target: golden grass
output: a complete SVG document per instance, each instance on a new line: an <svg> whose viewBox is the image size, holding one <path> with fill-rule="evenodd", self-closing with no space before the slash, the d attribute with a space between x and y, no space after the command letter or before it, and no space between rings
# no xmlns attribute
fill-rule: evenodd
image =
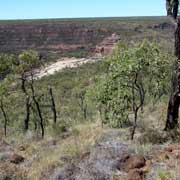
<svg viewBox="0 0 180 180"><path fill-rule="evenodd" d="M35 156L27 172L27 176L29 180L34 180L45 179L43 176L47 176L46 177L51 174L48 174L53 172L56 167L62 167L66 162L61 161L62 156L63 157L69 157L71 162L72 161L76 159L77 159L84 153L90 150L90 149L98 140L101 136L103 132L103 130L99 124L95 124L87 123L88 124L79 125L73 128L72 133L70 136L65 139L61 139L57 140L57 145L54 147L48 147L48 141L47 139L40 142L41 143L32 142L29 146L28 150L26 151L27 155L27 157L31 158Z"/></svg>

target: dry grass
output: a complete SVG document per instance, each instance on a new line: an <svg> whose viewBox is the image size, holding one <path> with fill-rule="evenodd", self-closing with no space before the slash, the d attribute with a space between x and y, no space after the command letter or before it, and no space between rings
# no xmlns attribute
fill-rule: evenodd
<svg viewBox="0 0 180 180"><path fill-rule="evenodd" d="M159 180L179 180L180 178L180 160L174 159L172 159L168 162L166 162L165 167L164 169L160 169L157 171L157 175L156 179Z"/></svg>
<svg viewBox="0 0 180 180"><path fill-rule="evenodd" d="M27 174L28 179L32 180L47 179L54 171L57 167L63 167L64 164L68 163L67 161L71 162L77 159L84 153L85 153L90 150L90 149L98 140L101 136L103 132L102 128L97 124L91 124L87 124L79 125L73 128L72 133L70 136L64 139L57 139L56 145L54 146L48 145L50 141L47 139L44 140L39 142L31 142L31 143L27 145L29 146L26 152L25 152L27 160L29 161L24 168ZM61 159L66 159L65 162Z"/></svg>
<svg viewBox="0 0 180 180"><path fill-rule="evenodd" d="M149 157L155 160L155 153L157 149L155 147L151 141L158 138L157 135L158 129L163 129L165 114L166 107L166 103L159 103L153 110L152 106L148 106L144 109L144 113L140 115L139 122L139 127L137 130L136 137L133 142L128 140L129 132L129 128L123 129L118 129L114 130L107 128L102 129L100 122L83 124L74 126L70 131L69 135L64 138L57 136L53 136L47 135L44 140L35 140L31 139L27 141L27 139L21 136L10 137L6 140L9 142L16 140L13 147L14 147L15 152L25 157L26 159L25 163L18 167L11 165L3 166L4 170L10 174L16 171L16 176L23 177L28 177L23 179L36 180L44 180L49 179L52 174L58 169L62 167L68 163L78 163L83 155L91 151L91 148L99 141L101 141L105 134L112 134L108 131L112 132L119 131L119 137L116 137L117 141L124 142L129 145L129 149L137 154L141 154L145 156L145 157ZM180 161L176 159L171 159L167 161L161 160L160 159L160 163L165 163L166 169L155 169L156 173L156 180L180 180L180 171L179 167ZM148 138L147 143L143 143L139 140L145 135L145 131ZM18 149L19 145L23 145L25 147L25 151L20 152ZM149 129L153 129L155 133L153 134L149 134ZM57 141L55 145L50 144L53 140Z"/></svg>

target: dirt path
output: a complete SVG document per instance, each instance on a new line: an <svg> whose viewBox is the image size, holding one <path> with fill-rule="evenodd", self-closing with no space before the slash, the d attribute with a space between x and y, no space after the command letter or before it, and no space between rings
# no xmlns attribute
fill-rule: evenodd
<svg viewBox="0 0 180 180"><path fill-rule="evenodd" d="M86 63L92 63L100 60L100 58L96 58L92 57L93 58L65 58L61 59L58 61L45 67L40 69L36 69L35 72L35 78L39 79L45 76L47 76L55 74L57 72L61 71L63 69L68 68L72 68L77 67Z"/></svg>

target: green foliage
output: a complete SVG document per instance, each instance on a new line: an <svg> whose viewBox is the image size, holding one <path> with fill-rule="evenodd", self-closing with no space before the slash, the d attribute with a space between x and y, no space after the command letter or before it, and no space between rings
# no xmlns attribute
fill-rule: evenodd
<svg viewBox="0 0 180 180"><path fill-rule="evenodd" d="M166 142L171 138L169 137L168 139L167 137L163 135L163 133L158 131L154 129L147 129L143 135L142 135L140 139L139 139L142 144L162 144Z"/></svg>
<svg viewBox="0 0 180 180"><path fill-rule="evenodd" d="M23 73L33 68L38 66L40 62L38 61L39 59L38 53L36 51L28 50L29 51L25 51L19 55L19 66L17 66L17 69L19 73Z"/></svg>
<svg viewBox="0 0 180 180"><path fill-rule="evenodd" d="M13 55L1 54L0 55L0 77L1 81L4 77L5 78L6 75L13 71L13 67L15 63L15 57Z"/></svg>
<svg viewBox="0 0 180 180"><path fill-rule="evenodd" d="M146 41L141 44L139 44L132 48L127 47L120 42L114 53L111 57L107 59L108 69L108 73L100 77L97 83L96 88L98 104L102 108L104 113L105 123L107 123L113 127L121 127L128 122L128 118L130 113L143 106L148 100L153 99L159 98L163 95L169 93L169 83L171 75L171 71L173 63L173 57L167 54L162 52L157 45Z"/></svg>
<svg viewBox="0 0 180 180"><path fill-rule="evenodd" d="M10 86L12 86L13 78L11 74L13 71L15 63L15 57L13 55L1 54L0 57L0 82L1 80L0 85L0 99L5 99L6 96L8 96L9 89L13 87Z"/></svg>
<svg viewBox="0 0 180 180"><path fill-rule="evenodd" d="M168 93L169 89L170 73L174 57L160 51L159 47L146 41L142 44L138 45L133 48L129 48L122 44L119 44L113 55L106 60L105 63L100 62L87 64L77 68L67 69L52 76L45 77L41 79L34 81L34 87L37 100L38 99L44 120L44 124L47 130L52 129L53 125L53 117L50 105L51 105L50 98L48 94L48 87L50 86L54 89L53 94L54 94L58 117L57 122L58 126L57 131L65 126L70 127L75 124L83 121L97 119L97 113L100 113L104 123L108 124L113 127L121 127L125 124L127 124L129 115L132 111L133 100L132 87L134 85L136 74L138 74L137 83L141 85L145 91L145 103L152 99L155 100ZM10 75L1 82L1 88L0 92L4 96L5 107L8 111L8 116L11 121L9 122L12 129L21 131L26 111L25 102L25 95L22 90L20 82L14 74L12 79ZM19 57L19 66L14 62L12 68L18 76L22 76L31 69L39 65L38 54L33 51L24 51ZM39 120L37 111L32 109L31 110L30 130L34 130L36 124ZM135 102L138 106L141 101L139 91L135 90ZM26 80L27 93L31 96L30 81ZM0 114L0 120L2 123L3 119L2 114ZM14 83L11 82L14 77ZM33 101L31 106L34 107Z"/></svg>
<svg viewBox="0 0 180 180"><path fill-rule="evenodd" d="M170 174L164 171L160 170L159 169L158 175L158 179L161 180L170 180L171 179L169 175Z"/></svg>
<svg viewBox="0 0 180 180"><path fill-rule="evenodd" d="M104 70L100 68L101 62L83 65L77 68L68 68L54 75L45 77L34 81L34 88L36 93L36 97L38 98L44 120L44 123L46 132L55 132L51 134L59 135L65 130L81 122L86 122L82 108L86 108L86 99L85 95L87 90L89 86L93 84L95 76ZM18 65L15 66L15 73L19 73L13 76L14 83L11 81L7 87L7 83L4 91L9 95L4 95L4 102L8 102L6 105L6 111L8 114L9 120L9 128L12 130L8 132L8 136L12 133L21 133L24 131L22 129L26 113L25 100L25 95L21 88L21 81L19 80L20 76L26 71L18 71ZM55 98L55 102L57 110L57 125L55 128L53 125L53 115L50 107L51 103L48 88L50 85L53 89L53 93ZM35 108L31 110L31 114L30 118L29 131L35 131L35 123L37 124L36 131L40 130L39 129L39 119L38 114ZM96 109L93 105L89 104L87 110L87 120L92 119L96 114ZM27 92L31 97L30 81L27 79L26 84ZM3 127L3 123L4 119L1 113L0 114L1 129ZM81 104L81 96L83 99L84 104ZM35 106L31 100L33 108Z"/></svg>

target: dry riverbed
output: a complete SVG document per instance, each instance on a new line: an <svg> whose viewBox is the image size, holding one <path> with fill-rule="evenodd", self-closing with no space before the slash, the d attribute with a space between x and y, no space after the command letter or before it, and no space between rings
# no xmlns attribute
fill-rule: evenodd
<svg viewBox="0 0 180 180"><path fill-rule="evenodd" d="M85 58L75 58L71 57L73 58L66 58L60 59L56 62L48 65L44 65L46 66L39 69L35 69L34 71L35 77L37 79L43 78L41 77L52 75L66 68L74 68L82 65L88 63L93 63L98 61L102 59L100 58L93 57Z"/></svg>

